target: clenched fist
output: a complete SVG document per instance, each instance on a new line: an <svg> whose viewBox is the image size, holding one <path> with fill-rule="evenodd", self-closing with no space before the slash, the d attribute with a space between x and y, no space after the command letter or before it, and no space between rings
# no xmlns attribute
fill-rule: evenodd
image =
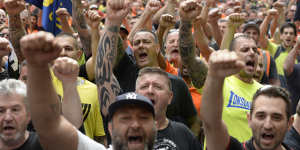
<svg viewBox="0 0 300 150"><path fill-rule="evenodd" d="M42 31L35 33L24 36L20 41L21 49L22 52L27 61L28 65L30 65L36 67L48 67L48 64L54 60L58 57L61 51L61 49L58 44L59 41L54 41L54 36L50 33Z"/></svg>
<svg viewBox="0 0 300 150"><path fill-rule="evenodd" d="M25 8L25 1L23 0L4 0L4 5L6 9L6 11L8 14L9 15L16 15L21 13Z"/></svg>
<svg viewBox="0 0 300 150"><path fill-rule="evenodd" d="M183 1L180 5L179 11L180 17L182 21L194 21L196 18L200 13L202 8L200 4L197 1L193 0L186 0L188 1Z"/></svg>
<svg viewBox="0 0 300 150"><path fill-rule="evenodd" d="M239 27L240 25L244 23L245 19L244 16L240 15L242 14L236 13L234 13L230 15L229 18L228 23L228 27L235 28Z"/></svg>
<svg viewBox="0 0 300 150"><path fill-rule="evenodd" d="M97 11L90 10L86 12L85 17L86 20L88 25L93 29L96 29L97 30L101 20L103 19L99 14Z"/></svg>
<svg viewBox="0 0 300 150"><path fill-rule="evenodd" d="M130 8L129 7L129 2L128 2L124 0L108 0L107 5L106 11L107 11L106 19L106 24L116 26L120 26L122 22L122 20L126 17L129 12Z"/></svg>
<svg viewBox="0 0 300 150"><path fill-rule="evenodd" d="M209 75L214 77L217 78L223 78L239 73L241 69L245 66L245 63L241 60L239 60L238 55L233 51L224 50L220 50L212 53L210 56L208 64L209 66Z"/></svg>
<svg viewBox="0 0 300 150"><path fill-rule="evenodd" d="M58 79L62 81L63 84L72 83L76 84L77 79L79 72L79 66L77 61L71 58L65 57L58 57L54 62L53 67L53 71L55 75Z"/></svg>

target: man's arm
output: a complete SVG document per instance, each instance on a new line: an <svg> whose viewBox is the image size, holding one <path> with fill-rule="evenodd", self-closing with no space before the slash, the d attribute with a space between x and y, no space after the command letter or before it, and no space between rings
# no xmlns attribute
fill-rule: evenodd
<svg viewBox="0 0 300 150"><path fill-rule="evenodd" d="M216 8L214 9L210 11L209 10L208 19L208 23L211 25L212 29L213 36L215 40L219 47L221 45L222 39L222 35L220 29L218 25L218 21L221 17L221 14L220 14L218 9Z"/></svg>
<svg viewBox="0 0 300 150"><path fill-rule="evenodd" d="M55 60L53 67L53 71L56 77L62 82L63 88L63 99L61 103L62 103L62 112L65 118L77 128L77 129L81 127L83 123L82 111L80 98L77 89L77 79L79 71L79 66L77 62L77 61L67 57L62 57L64 58L59 58Z"/></svg>
<svg viewBox="0 0 300 150"><path fill-rule="evenodd" d="M260 26L260 35L259 40L261 48L266 50L268 46L268 41L269 43L267 35L268 30L268 26L270 23L272 19L273 16L275 18L277 15L278 17L278 11L275 9L270 9L269 11L268 9L267 15L264 20L262 24Z"/></svg>
<svg viewBox="0 0 300 150"><path fill-rule="evenodd" d="M159 10L160 6L160 1L156 0L149 0L143 13L139 19L135 24L131 30L128 36L129 41L132 42L134 36L136 32L142 29L147 29L151 31L152 29L152 18L155 13Z"/></svg>
<svg viewBox="0 0 300 150"><path fill-rule="evenodd" d="M198 15L200 10L198 5L196 1L190 0L183 2L180 5L180 9L179 11L181 19L181 23L179 33L179 43L180 53L183 63L187 65L188 66L188 70L192 78L193 85L197 88L201 88L203 86L206 76L207 71L207 67L203 60L197 59L196 60L195 53L195 48L194 39L192 35L192 24L195 19Z"/></svg>
<svg viewBox="0 0 300 150"><path fill-rule="evenodd" d="M206 138L207 149L212 150L225 150L229 143L229 135L225 124L222 120L223 100L223 86L225 77L238 73L244 66L244 62L238 60L238 55L234 52L230 52L227 50L220 50L211 54L208 64L209 66L207 78L204 86L202 98L202 102L200 112L201 117L204 124L204 131Z"/></svg>
<svg viewBox="0 0 300 150"><path fill-rule="evenodd" d="M102 115L107 117L108 113L108 106L114 101L116 96L120 93L120 87L117 80L113 74L113 63L115 58L117 54L120 25L121 25L123 19L125 18L129 11L129 4L125 3L125 1L113 0L109 0L107 6L107 13L104 31L99 43L96 66L96 82L98 89L98 93Z"/></svg>
<svg viewBox="0 0 300 150"><path fill-rule="evenodd" d="M20 42L22 51L27 61L28 74L27 89L28 99L30 107L30 111L33 124L39 136L39 140L42 145L44 149L55 149L59 150L70 149L77 149L78 141L77 131L76 130L71 123L70 123L61 115L60 106L60 102L52 84L51 77L48 64L58 57L61 50L58 44L59 41L54 41L54 37L51 33L43 32L38 32L23 37Z"/></svg>
<svg viewBox="0 0 300 150"><path fill-rule="evenodd" d="M82 43L84 53L86 56L90 56L91 54L91 37L90 32L88 28L88 26L85 20L84 15L85 13L83 7L81 3L81 0L72 0L72 14L73 20L72 20L79 35L81 43Z"/></svg>
<svg viewBox="0 0 300 150"><path fill-rule="evenodd" d="M86 70L88 77L89 80L92 81L95 79L95 70L98 45L100 37L99 30L98 26L99 26L101 18L97 11L88 11L86 14L86 20L88 25L90 26L91 30L91 45L92 55L88 60L86 63Z"/></svg>
<svg viewBox="0 0 300 150"><path fill-rule="evenodd" d="M153 17L152 21L154 22L152 23L158 24L160 19L162 15L167 14L169 14L173 16L176 16L176 5L178 5L178 2L175 0L167 0L165 5L159 10L158 11Z"/></svg>
<svg viewBox="0 0 300 150"><path fill-rule="evenodd" d="M169 30L169 29L174 28L175 23L175 19L174 16L173 16L169 14L163 14L160 19L159 21L159 25L156 33L157 33L159 44L161 48L161 52L164 54L165 54L164 43L165 45L164 41L165 43L164 39L166 34Z"/></svg>
<svg viewBox="0 0 300 150"><path fill-rule="evenodd" d="M226 30L225 31L223 38L222 43L220 47L221 50L225 49L229 49L230 47L230 45L234 37L234 33L235 34L237 29L245 20L245 19L241 14L235 13L229 16L228 22L228 26Z"/></svg>
<svg viewBox="0 0 300 150"><path fill-rule="evenodd" d="M21 0L5 0L4 3L5 8L8 15L9 21L9 38L13 46L19 62L22 62L24 59L24 57L20 49L20 44L19 40L26 34L23 24L20 17L20 13L25 9L25 1Z"/></svg>
<svg viewBox="0 0 300 150"><path fill-rule="evenodd" d="M285 75L288 76L292 74L294 70L294 67L296 59L300 52L300 37L298 37L297 40L297 42L293 49L288 53L288 55L285 60L284 64L283 68L284 66Z"/></svg>

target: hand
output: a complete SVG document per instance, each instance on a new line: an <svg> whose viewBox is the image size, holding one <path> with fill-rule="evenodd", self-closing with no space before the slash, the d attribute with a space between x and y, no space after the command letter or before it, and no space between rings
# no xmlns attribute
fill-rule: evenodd
<svg viewBox="0 0 300 150"><path fill-rule="evenodd" d="M72 59L73 58L63 57L59 57L54 61L53 70L54 73L57 78L64 84L66 84L71 83L76 84L77 79L79 72L79 66L76 60Z"/></svg>
<svg viewBox="0 0 300 150"><path fill-rule="evenodd" d="M283 13L284 9L284 4L281 2L278 1L274 3L273 6L278 12L279 14Z"/></svg>
<svg viewBox="0 0 300 150"><path fill-rule="evenodd" d="M239 73L241 69L245 66L245 62L244 62L238 58L237 54L233 51L223 50L218 50L220 51L216 51L211 54L208 63L209 67L208 65L209 70L208 71L208 75L213 77L216 78L222 79L229 76Z"/></svg>
<svg viewBox="0 0 300 150"><path fill-rule="evenodd" d="M173 16L169 14L163 14L160 19L159 24L160 26L166 28L171 27L175 25L175 20L174 16Z"/></svg>
<svg viewBox="0 0 300 150"><path fill-rule="evenodd" d="M56 11L57 18L58 16L61 20L68 21L68 18L70 15L66 8L60 8L57 10Z"/></svg>
<svg viewBox="0 0 300 150"><path fill-rule="evenodd" d="M129 6L129 2L125 2L125 0L109 0L107 6L106 11L106 24L116 26L120 26L123 20L127 15L128 14L130 9Z"/></svg>
<svg viewBox="0 0 300 150"><path fill-rule="evenodd" d="M206 0L206 5L212 8L216 6L216 0Z"/></svg>
<svg viewBox="0 0 300 150"><path fill-rule="evenodd" d="M0 58L2 58L4 56L8 55L10 53L11 49L10 44L9 46L9 42L6 38L2 38L1 36L0 41Z"/></svg>
<svg viewBox="0 0 300 150"><path fill-rule="evenodd" d="M160 8L161 4L160 1L156 0L149 0L146 6L145 11L146 12L151 14L155 14Z"/></svg>
<svg viewBox="0 0 300 150"><path fill-rule="evenodd" d="M180 4L179 12L181 20L184 21L194 21L196 18L200 13L202 8L200 4L193 0L186 0L188 1L184 1L181 3Z"/></svg>
<svg viewBox="0 0 300 150"><path fill-rule="evenodd" d="M58 57L61 51L61 49L59 45L58 44L59 41L54 40L54 36L50 33L42 31L39 32L30 34L22 37L20 41L21 49L22 52L26 60L27 60L28 66L33 66L38 68L47 67L48 69L48 64L54 60Z"/></svg>
<svg viewBox="0 0 300 150"><path fill-rule="evenodd" d="M23 0L4 0L4 5L6 9L6 11L8 14L9 15L17 15L21 13L25 8L25 1Z"/></svg>
<svg viewBox="0 0 300 150"><path fill-rule="evenodd" d="M103 18L101 17L97 11L95 11L89 10L91 11L87 11L85 14L85 18L88 25L93 29L97 30L99 26L100 22Z"/></svg>
<svg viewBox="0 0 300 150"><path fill-rule="evenodd" d="M221 14L219 9L217 8L210 10L208 14L208 22L211 23L217 23L220 18L221 18Z"/></svg>
<svg viewBox="0 0 300 150"><path fill-rule="evenodd" d="M234 6L233 10L234 8L234 13L241 13L242 11L242 10L241 6Z"/></svg>
<svg viewBox="0 0 300 150"><path fill-rule="evenodd" d="M274 9L270 9L267 11L267 15L271 17L278 17L279 13L278 14L278 10Z"/></svg>
<svg viewBox="0 0 300 150"><path fill-rule="evenodd" d="M228 27L234 28L235 29L239 27L240 25L244 23L245 19L242 15L237 13L234 13L230 15L228 21Z"/></svg>

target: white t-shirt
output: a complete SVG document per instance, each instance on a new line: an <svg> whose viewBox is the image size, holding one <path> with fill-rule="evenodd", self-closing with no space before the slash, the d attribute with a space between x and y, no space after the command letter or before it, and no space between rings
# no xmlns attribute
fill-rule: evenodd
<svg viewBox="0 0 300 150"><path fill-rule="evenodd" d="M103 145L96 142L88 137L84 135L79 131L77 129L78 139L78 145L77 150L108 150Z"/></svg>

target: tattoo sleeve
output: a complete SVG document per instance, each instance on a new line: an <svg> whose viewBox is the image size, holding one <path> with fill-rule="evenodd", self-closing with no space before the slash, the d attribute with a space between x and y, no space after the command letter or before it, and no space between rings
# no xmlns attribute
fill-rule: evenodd
<svg viewBox="0 0 300 150"><path fill-rule="evenodd" d="M192 34L191 27L192 29L192 24L193 23L189 22L182 21L180 26L179 35L179 43L180 53L183 63L187 65L188 66L188 70L192 79L193 85L197 88L201 88L204 84L207 72L207 67L203 60L196 58L195 53L195 45L194 40Z"/></svg>
<svg viewBox="0 0 300 150"><path fill-rule="evenodd" d="M115 58L117 54L119 39L118 30L118 28L112 27L105 29L104 33L100 40L98 50L96 66L96 82L98 89L98 93L102 115L107 117L108 113L108 106L114 101L115 97L119 94L120 90L120 88L119 84L117 80L113 74L113 64L115 60ZM116 31L113 29L117 29Z"/></svg>
<svg viewBox="0 0 300 150"><path fill-rule="evenodd" d="M81 1L79 0L73 0L72 3L72 13L73 21L77 30L79 34L80 39L83 47L83 52L84 50L85 55L90 56L91 54L91 37L90 32L88 28L88 26L85 20L83 10L80 6L81 6Z"/></svg>
<svg viewBox="0 0 300 150"><path fill-rule="evenodd" d="M24 58L20 49L20 42L19 42L22 37L26 34L25 31L24 27L19 14L17 15L15 15L9 16L9 37L12 44L14 48L14 50L18 58L19 62L21 62L25 59Z"/></svg>

